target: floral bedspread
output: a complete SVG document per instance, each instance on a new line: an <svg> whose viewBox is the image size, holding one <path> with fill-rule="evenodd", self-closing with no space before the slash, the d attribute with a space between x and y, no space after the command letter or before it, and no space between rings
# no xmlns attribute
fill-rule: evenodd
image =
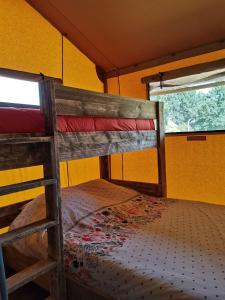
<svg viewBox="0 0 225 300"><path fill-rule="evenodd" d="M93 280L90 269L98 267L98 258L104 256L110 256L118 248L122 247L126 241L131 235L135 234L146 224L153 221L161 216L161 212L166 208L165 200L157 199L146 195L140 194L129 199L116 204L101 208L89 214L83 218L70 230L64 234L64 245L66 270L87 283Z"/></svg>
<svg viewBox="0 0 225 300"><path fill-rule="evenodd" d="M66 269L70 276L109 297L118 300L136 300L145 299L163 300L167 299L180 300L195 300L199 299L216 300L225 299L225 206L213 205L199 202L162 199L142 195L133 190L120 187L103 180L95 180L77 186L62 189L62 210L65 262ZM23 254L31 257L42 258L47 256L47 232L37 233L15 242L13 246ZM41 195L26 205L21 213L11 225L11 229L19 227L41 219L45 217L45 196Z"/></svg>

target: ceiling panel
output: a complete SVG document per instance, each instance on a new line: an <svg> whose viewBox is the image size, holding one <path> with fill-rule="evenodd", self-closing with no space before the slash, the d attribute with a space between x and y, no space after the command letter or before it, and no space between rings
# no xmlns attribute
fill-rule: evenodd
<svg viewBox="0 0 225 300"><path fill-rule="evenodd" d="M27 0L35 8L74 43L77 47L106 72L110 72L114 70L122 69L165 57L208 44L224 41L225 37L225 0L174 0L172 1L164 0L51 0ZM225 43L221 43L222 48Z"/></svg>

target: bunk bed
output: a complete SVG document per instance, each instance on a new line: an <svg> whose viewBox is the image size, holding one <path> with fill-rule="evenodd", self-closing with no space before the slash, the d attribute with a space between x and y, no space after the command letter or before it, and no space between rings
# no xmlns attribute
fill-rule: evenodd
<svg viewBox="0 0 225 300"><path fill-rule="evenodd" d="M20 272L11 278L7 279L8 291L10 293L29 281L41 277L40 281L46 288L46 283L56 299L64 299L64 288L62 276L63 272L62 253L62 228L60 218L61 206L59 188L59 161L99 156L101 178L119 186L131 187L140 192L144 192L150 195L162 196L166 193L164 141L163 122L163 108L162 103L152 102L115 96L66 87L51 80L45 79L40 82L40 109L29 108L7 107L0 105L0 170L5 170L38 165L44 165L44 173L46 178L25 183L8 186L0 188L0 195L2 195L40 186L45 186L45 192L47 216L47 220L41 224L37 221L30 225L24 225L0 236L0 241L3 246L44 229L48 229L49 261L45 268L41 264L37 270L28 268L25 272L20 270L29 265L29 258L25 258L14 248L10 246L5 247L6 263ZM159 184L153 184L128 181L114 180L110 179L110 154L143 149L156 146L158 150L159 178ZM0 221L2 227L9 225L22 208L23 203L1 208ZM74 284L67 279L68 295L74 295L78 293L84 293L84 297L87 297L86 288L78 285L74 289ZM57 272L52 285L40 276L58 266ZM54 289L57 279L59 287L57 293ZM17 252L19 259L14 259ZM93 292L89 292L93 299ZM58 231L51 230L55 227ZM55 259L57 263L49 259ZM99 292L96 297L99 299ZM155 122L157 127L155 131Z"/></svg>
<svg viewBox="0 0 225 300"><path fill-rule="evenodd" d="M163 120L163 104L154 102L113 96L64 87L48 80L40 83L41 108L47 129L50 121L53 129L51 135L56 142L54 160L57 165L60 160L76 159L100 155L100 169L101 179L61 190L62 201L57 203L62 205L62 228L64 239L64 256L66 271L66 282L68 299L170 299L225 299L224 279L225 207L190 201L166 200L166 183ZM158 184L154 184L110 179L110 154L147 148L158 147ZM5 160L0 157L2 170L18 167L42 164L49 160L42 147L46 143L30 144L22 143L27 139L33 141L38 137L43 140L47 137L36 132L12 134L8 132L1 135L2 146L1 150ZM26 267L37 263L38 259L46 260L46 234L36 234L25 240L20 240L4 247L6 263L18 271ZM22 212L15 218L19 210L18 204L9 210L14 220L10 226L9 234L32 222L36 222L44 216L46 199L48 212L48 197L41 195L22 207ZM56 286L50 276L39 272L30 278L46 289ZM83 120L85 124L84 132L80 130ZM1 240L8 242L7 233ZM65 126L60 126L62 115ZM90 117L92 125L87 127ZM41 120L40 112L36 112ZM125 127L121 125L125 119ZM141 120L138 126L137 118ZM99 121L100 127L95 126ZM11 143L16 140L19 144Z"/></svg>

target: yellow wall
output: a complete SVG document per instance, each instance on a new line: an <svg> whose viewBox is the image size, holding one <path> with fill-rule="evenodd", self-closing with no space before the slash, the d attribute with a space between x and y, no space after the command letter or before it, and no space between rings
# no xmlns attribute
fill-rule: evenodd
<svg viewBox="0 0 225 300"><path fill-rule="evenodd" d="M225 182L224 178L225 174L225 134L223 135L207 135L207 142L186 142L186 136L166 137L166 155L167 173L168 197L181 199L196 200L225 205ZM117 78L108 79L108 87L109 93L118 94L119 92L118 81L120 84L120 94L126 96L141 98L146 99L146 87L141 82L142 77L157 73L215 60L225 58L225 50L219 51L183 60L121 76ZM148 182L157 182L157 173L156 169L157 161L157 155L156 151L151 149L134 153L118 154L112 157L112 174L113 178L123 178L129 180L137 180Z"/></svg>
<svg viewBox="0 0 225 300"><path fill-rule="evenodd" d="M62 39L60 33L23 0L0 0L0 67L8 68L37 73L41 72L47 75L62 78ZM168 196L186 199L192 199L225 204L224 174L225 168L225 158L224 154L225 144L225 135L209 135L206 142L186 142L185 137L166 137L167 176L168 180ZM98 91L103 91L103 86L96 75L94 64L89 60L64 37L64 67L63 78L66 85ZM119 178L157 182L156 151L152 149L145 151L112 156L113 165L112 174L114 178ZM225 57L225 50L216 52L145 70L119 77L121 94L133 97L146 98L145 86L140 83L141 77L165 71ZM99 177L98 158L70 162L61 164L62 185L75 184ZM42 175L42 167L36 167L4 172L0 172L0 186L13 183L37 178ZM32 190L0 198L0 205L5 205L16 201L20 201L34 197L41 190ZM108 79L108 88L110 93L118 94L118 78ZM67 178L67 166L69 171L69 178ZM124 168L122 172L122 160Z"/></svg>
<svg viewBox="0 0 225 300"><path fill-rule="evenodd" d="M0 67L30 72L37 73L41 72L46 75L59 78L62 78L62 37L60 33L37 12L23 0L0 0ZM64 45L64 53L63 62L64 66L63 79L65 85L102 92L103 90L103 85L96 75L95 65L64 37L63 43ZM71 184L75 184L95 178L99 178L98 157L92 159L68 162L69 178L67 178L67 166L65 162L61 164L61 182L62 186L68 186L68 179ZM0 186L38 178L42 177L42 167L36 167L34 168L27 168L0 172ZM33 189L33 190L0 197L0 206L4 206L16 202L32 198L41 192L43 189Z"/></svg>

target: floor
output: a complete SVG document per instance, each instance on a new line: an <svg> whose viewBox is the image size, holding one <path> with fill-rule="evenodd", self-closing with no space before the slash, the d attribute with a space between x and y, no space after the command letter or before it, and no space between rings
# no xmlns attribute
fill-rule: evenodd
<svg viewBox="0 0 225 300"><path fill-rule="evenodd" d="M47 293L36 285L32 283L30 283L25 286L21 288L15 292L10 295L9 300L43 300L47 298L48 297L48 293Z"/></svg>

